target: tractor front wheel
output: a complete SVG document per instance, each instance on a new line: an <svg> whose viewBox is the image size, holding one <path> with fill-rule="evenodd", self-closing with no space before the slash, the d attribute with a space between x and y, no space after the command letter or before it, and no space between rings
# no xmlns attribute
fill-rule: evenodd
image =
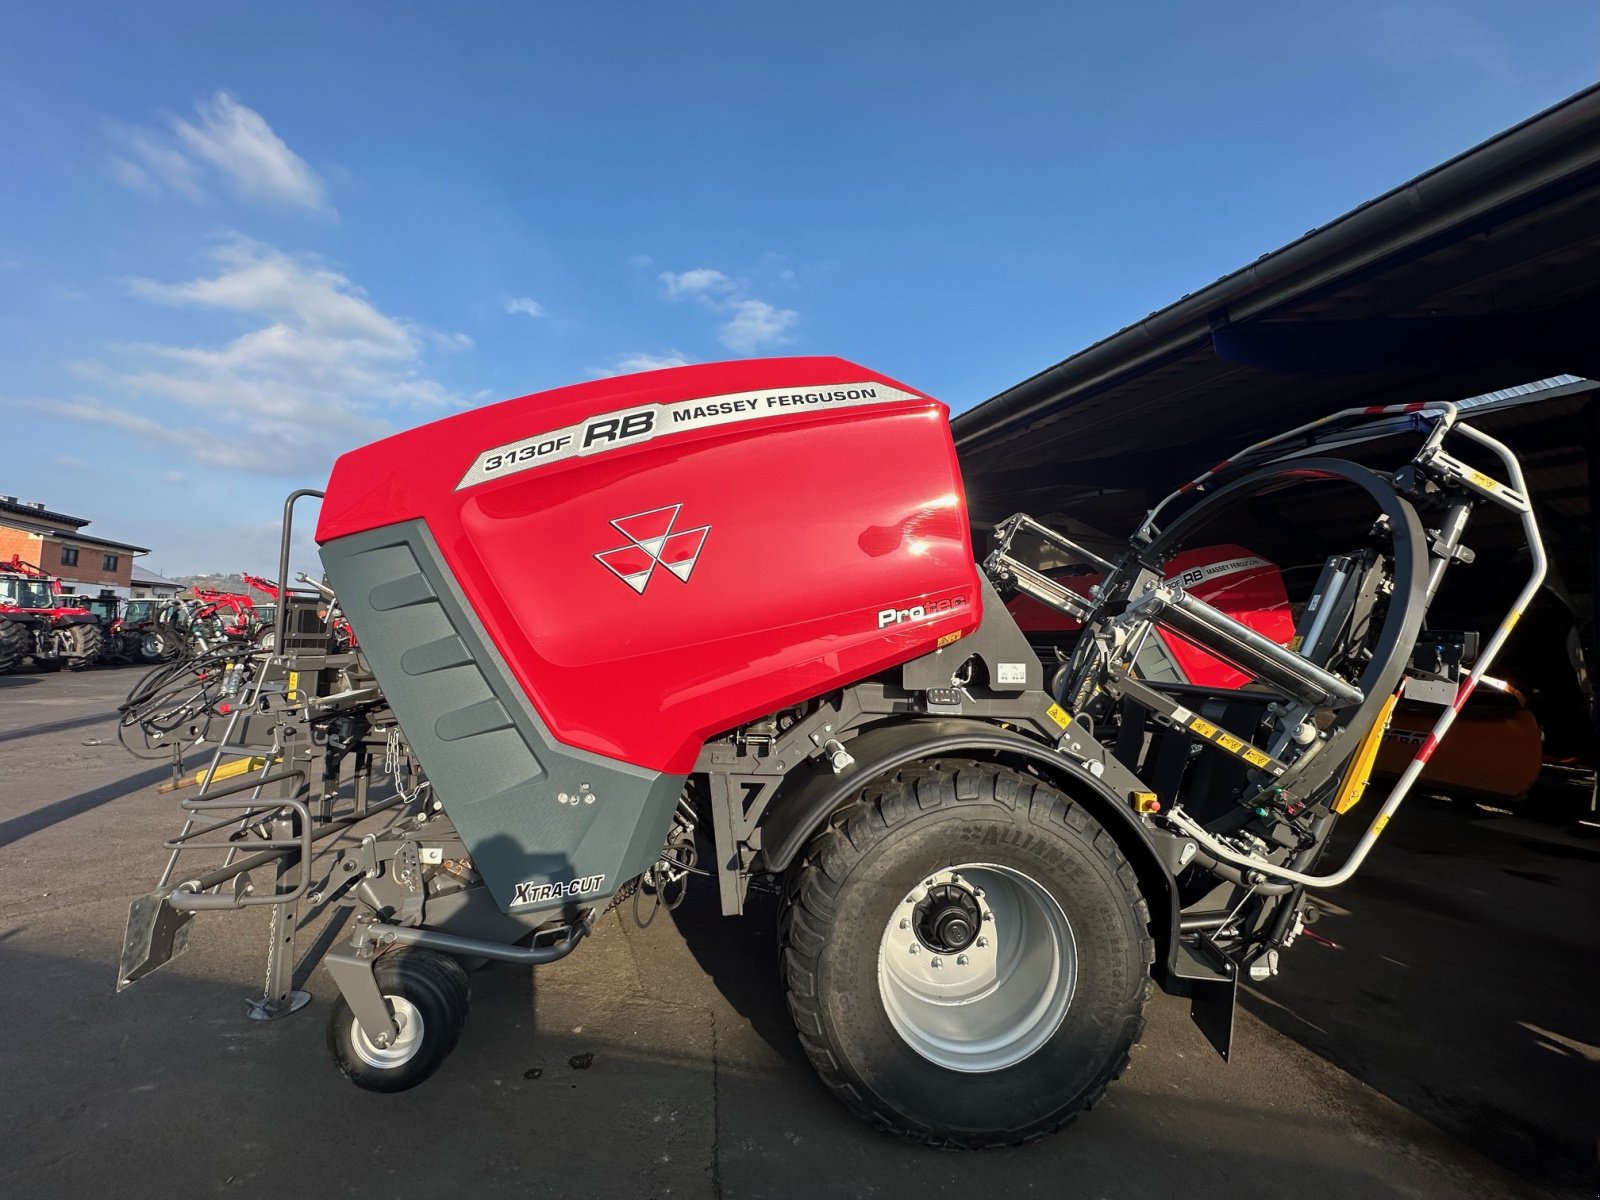
<svg viewBox="0 0 1600 1200"><path fill-rule="evenodd" d="M792 869L781 926L784 981L800 1041L824 1081L855 1114L897 1137L955 1149L1023 1143L1060 1128L1095 1103L1126 1065L1142 1029L1153 951L1147 911L1134 873L1112 838L1086 810L1040 778L988 762L947 760L916 764L870 785L835 816Z"/></svg>

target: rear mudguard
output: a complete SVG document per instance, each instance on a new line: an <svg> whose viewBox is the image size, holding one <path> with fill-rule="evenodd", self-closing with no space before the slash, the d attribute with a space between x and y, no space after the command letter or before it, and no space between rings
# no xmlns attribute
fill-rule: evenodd
<svg viewBox="0 0 1600 1200"><path fill-rule="evenodd" d="M1003 761L1032 768L1090 811L1115 840L1135 871L1151 912L1151 927L1158 946L1157 962L1167 965L1158 981L1168 990L1178 940L1179 916L1177 887L1156 839L1169 837L1146 827L1123 798L1074 760L1025 735L981 721L958 719L910 721L869 730L847 743L855 764L838 773L823 768L797 780L776 797L761 826L762 850L759 868L773 872L784 872L834 811L873 780L909 763L936 758L961 757Z"/></svg>

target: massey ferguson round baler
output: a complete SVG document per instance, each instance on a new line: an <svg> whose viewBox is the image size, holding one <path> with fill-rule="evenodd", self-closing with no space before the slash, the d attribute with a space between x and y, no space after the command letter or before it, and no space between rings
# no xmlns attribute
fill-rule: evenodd
<svg viewBox="0 0 1600 1200"><path fill-rule="evenodd" d="M764 891L778 901L782 984L807 1056L846 1106L887 1131L942 1146L1028 1141L1092 1104L1127 1062L1151 983L1191 998L1195 1020L1226 1057L1239 980L1267 981L1315 909L1311 897L1353 875L1500 647L1543 574L1543 554L1514 456L1442 404L1347 411L1248 448L1160 503L1111 559L1022 514L1001 523L979 568L945 407L916 390L839 359L809 357L688 367L578 385L465 412L345 454L329 478L316 533L326 577L288 585L293 516L302 491L287 501L271 647L225 646L151 672L123 705L123 740L140 754L172 755L185 819L157 888L133 904L118 980L125 987L182 951L194 912L270 906L274 924L259 1020L295 1012L309 997L292 989L296 928L336 899L359 910L348 940L323 959L339 993L327 1026L331 1054L351 1081L381 1092L413 1087L437 1069L462 1032L472 969L491 960L538 966L571 953L617 905L673 907L700 876L733 916ZM1531 576L1503 625L1486 635L1423 632L1423 617L1479 503L1511 511L1529 538ZM1435 725L1341 868L1318 866L1332 826L1361 799L1384 728L1400 700L1437 709ZM1269 563L1234 528L1274 535L1249 512L1328 512L1326 546L1282 545ZM181 760L204 745L209 765L188 778Z"/></svg>

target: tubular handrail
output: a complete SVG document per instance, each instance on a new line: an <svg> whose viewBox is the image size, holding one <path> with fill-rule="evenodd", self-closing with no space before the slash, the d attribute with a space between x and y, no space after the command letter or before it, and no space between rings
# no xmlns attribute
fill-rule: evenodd
<svg viewBox="0 0 1600 1200"><path fill-rule="evenodd" d="M1285 868L1237 850L1211 835L1178 806L1167 814L1167 819L1218 859L1271 878L1310 888L1332 888L1346 883L1355 874L1406 797L1461 710L1491 666L1546 578L1547 558L1531 503L1518 509L1503 499L1502 505L1518 513L1531 555L1531 572L1508 613L1493 634L1466 678L1462 680L1453 703L1443 712L1342 867L1327 875L1312 875ZM1527 495L1527 483L1515 454L1500 441L1465 424L1456 424L1454 430L1491 450L1505 467L1520 498ZM1430 437L1424 452L1437 447L1442 437Z"/></svg>

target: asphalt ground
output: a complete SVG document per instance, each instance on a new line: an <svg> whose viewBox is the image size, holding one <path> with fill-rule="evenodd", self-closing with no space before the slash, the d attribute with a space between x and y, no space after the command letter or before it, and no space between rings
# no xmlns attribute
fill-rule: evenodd
<svg viewBox="0 0 1600 1200"><path fill-rule="evenodd" d="M18 1197L274 1196L895 1197L1522 1197L1595 1195L1595 1132L1600 1114L1596 848L1550 825L1427 802L1397 818L1362 880L1341 892L1316 930L1341 945L1297 944L1280 978L1245 998L1231 1065L1223 1066L1188 1020L1185 1002L1157 995L1130 1070L1099 1106L1064 1133L1019 1150L954 1155L898 1144L855 1122L815 1080L793 1037L778 988L770 908L731 921L714 914L709 888L641 930L623 905L572 958L535 972L500 966L473 975L473 1012L458 1049L427 1085L393 1097L363 1093L338 1077L323 1047L333 985L319 969L307 971L313 1004L280 1023L246 1022L243 1001L259 983L265 949L265 914L202 915L186 955L119 995L112 984L128 900L152 887L177 822L175 801L154 791L165 771L129 757L115 742L113 708L137 672L104 669L83 674L0 676L0 1130L0 1191Z"/></svg>

